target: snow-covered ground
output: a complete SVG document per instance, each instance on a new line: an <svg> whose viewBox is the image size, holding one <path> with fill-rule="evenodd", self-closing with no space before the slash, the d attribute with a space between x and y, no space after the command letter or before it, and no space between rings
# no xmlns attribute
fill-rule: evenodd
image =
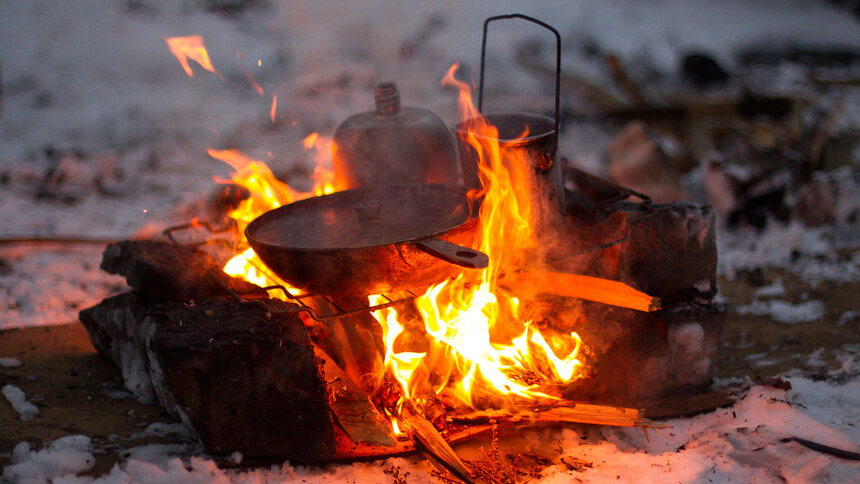
<svg viewBox="0 0 860 484"><path fill-rule="evenodd" d="M602 62L588 56L588 45L618 55L634 75L649 75L664 85L677 86L677 68L683 53L704 49L729 68L737 66L736 53L750 45L836 47L860 50L860 21L830 3L799 0L648 2L599 1L487 2L365 0L361 2L297 0L91 0L0 2L0 239L23 237L114 239L158 233L163 227L203 214L215 185L211 178L228 176L231 168L207 156L206 149L237 148L268 163L277 174L314 164L300 141L314 131L330 137L339 121L371 107L373 86L386 79L398 82L404 104L430 108L450 126L457 121L456 94L438 83L452 62L462 62L459 78L477 76L482 21L488 16L518 11L548 21L562 33L565 69L597 84L610 82ZM631 482L658 480L729 482L846 482L860 474L858 463L804 448L793 437L860 453L860 360L855 347L825 381L813 381L801 373L789 375L790 391L754 385L730 408L667 423L673 428L643 432L600 428L533 433L534 441L552 440L560 457L587 460L591 467L551 465L538 477L548 482L620 480ZM75 321L78 311L123 288L122 280L99 272L101 244L0 244L0 329ZM848 228L772 224L765 232L720 231L720 273L728 278L752 267L780 267L813 284L821 281L856 282L860 277L856 219ZM160 452L144 452L102 478L101 483L156 480L160 482L393 481L397 472L415 482L432 479L431 468L421 459L390 459L384 462L311 468L290 467L225 472L203 457L184 464ZM489 106L546 110L551 104L549 87L514 63L515 42L542 32L512 22L493 29L488 61ZM92 445L85 436L62 438L37 451L22 443L15 450L4 478L74 475L92 467ZM738 312L770 315L788 325L817 320L826 309L817 301L794 303L780 300L779 287L771 287ZM599 125L563 131L559 151L600 173L602 151L614 133ZM195 76L189 78L169 51L164 37L201 34L219 77L192 63ZM847 88L840 97L847 106L836 126L860 128L860 94ZM801 66L786 64L770 82L774 93L789 93L798 88ZM845 172L855 190L860 152L855 151L852 167ZM247 8L231 15L215 6L247 4ZM843 324L858 325L857 312L845 311ZM562 92L564 103L577 106L576 93ZM6 387L9 402L28 403ZM278 98L274 124L269 116L274 95ZM253 89L250 76L262 87L262 95Z"/></svg>

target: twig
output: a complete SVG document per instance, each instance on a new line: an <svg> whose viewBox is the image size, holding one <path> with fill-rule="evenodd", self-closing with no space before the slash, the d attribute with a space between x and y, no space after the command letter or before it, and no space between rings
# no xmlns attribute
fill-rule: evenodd
<svg viewBox="0 0 860 484"><path fill-rule="evenodd" d="M812 450L848 460L856 460L860 461L860 453L845 450L796 437L793 437L783 440L783 442L794 441Z"/></svg>
<svg viewBox="0 0 860 484"><path fill-rule="evenodd" d="M504 410L481 411L451 418L452 421L464 423L473 423L484 420L494 420L498 422L561 423L583 423L601 425L632 427L644 427L659 428L641 416L639 410L629 408L560 401L557 406L532 410L524 410L512 413Z"/></svg>
<svg viewBox="0 0 860 484"><path fill-rule="evenodd" d="M22 236L20 237L8 237L0 238L0 246L9 245L37 244L54 245L82 245L86 244L97 245L104 245L118 241L117 239L91 238L80 236Z"/></svg>
<svg viewBox="0 0 860 484"><path fill-rule="evenodd" d="M416 441L420 443L434 457L442 463L456 476L467 483L473 482L470 473L460 458L431 423L415 411L408 402L403 407L400 413L400 420Z"/></svg>

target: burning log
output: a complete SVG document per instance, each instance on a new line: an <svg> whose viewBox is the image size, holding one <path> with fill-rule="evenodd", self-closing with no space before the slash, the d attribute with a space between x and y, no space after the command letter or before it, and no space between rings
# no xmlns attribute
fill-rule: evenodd
<svg viewBox="0 0 860 484"><path fill-rule="evenodd" d="M577 298L645 312L655 311L660 308L660 300L635 289L621 282L589 276L535 269L516 274L513 278L521 282L526 282L527 286L534 287L536 291L549 293L561 296Z"/></svg>
<svg viewBox="0 0 860 484"><path fill-rule="evenodd" d="M498 424L503 422L516 423L534 423L543 424L576 423L629 427L637 427L646 425L648 421L640 416L639 410L630 408L569 402L562 401L551 407L510 412L506 410L497 410L481 411L468 414L454 416L449 419L452 423L463 424L473 424L494 422Z"/></svg>
<svg viewBox="0 0 860 484"><path fill-rule="evenodd" d="M323 373L329 396L329 404L340 425L355 444L367 443L387 447L391 447L396 444L389 421L374 407L367 394L362 391L331 359L321 351L317 350L318 359L323 362Z"/></svg>
<svg viewBox="0 0 860 484"><path fill-rule="evenodd" d="M120 368L127 386L142 401L157 400L167 412L193 428L208 451L226 453L237 451L250 456L286 457L302 461L318 461L331 457L336 451L332 422L328 408L328 397L307 332L296 313L287 312L286 303L270 302L275 311L268 317L264 309L227 300L147 302L132 292L107 299L95 307L82 311L80 316L97 350Z"/></svg>
<svg viewBox="0 0 860 484"><path fill-rule="evenodd" d="M164 242L142 240L144 241L126 241L108 244L103 254L101 269L112 274L122 275L138 295L155 300L170 299L174 300L203 299L212 298L212 294L224 294L222 287L225 286L236 293L243 294L254 293L265 296L266 292L251 283L230 277L223 273L216 260L204 252Z"/></svg>

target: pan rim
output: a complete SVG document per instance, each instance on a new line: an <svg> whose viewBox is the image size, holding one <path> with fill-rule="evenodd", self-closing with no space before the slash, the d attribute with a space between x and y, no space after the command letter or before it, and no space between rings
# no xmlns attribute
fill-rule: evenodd
<svg viewBox="0 0 860 484"><path fill-rule="evenodd" d="M438 237L444 239L444 234L459 229L467 229L478 223L477 213L480 206L480 200L470 200L467 194L470 188L460 185L456 185L436 183L406 183L354 188L315 197L311 197L284 205L261 214L247 225L244 231L245 238L252 247L256 245L262 247L275 250L291 250L316 253L336 252L346 250L372 250L392 246L410 245L414 242ZM415 237L392 240L384 243L364 244L350 244L334 247L309 247L298 245L275 244L261 240L253 234L270 219L279 216L284 212L293 210L306 204L320 204L322 199L342 198L348 196L348 192L380 190L382 187L395 190L415 188L432 189L441 191L456 192L462 195L469 207L469 216L461 223Z"/></svg>

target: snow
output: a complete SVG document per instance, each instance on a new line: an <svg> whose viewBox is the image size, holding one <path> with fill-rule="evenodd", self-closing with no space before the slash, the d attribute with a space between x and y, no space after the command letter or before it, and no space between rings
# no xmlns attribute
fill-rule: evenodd
<svg viewBox="0 0 860 484"><path fill-rule="evenodd" d="M793 304L779 300L760 301L758 300L748 305L735 306L735 310L741 314L768 315L773 319L787 324L804 323L813 322L821 319L824 313L824 305L819 301L807 301L797 304Z"/></svg>
<svg viewBox="0 0 860 484"><path fill-rule="evenodd" d="M577 480L587 482L850 482L860 471L860 463L831 457L803 446L797 439L809 441L850 452L860 452L860 429L855 425L860 417L860 378L837 384L800 377L789 377L789 390L766 386L753 386L741 395L732 406L690 418L661 421L667 428L649 430L586 426L562 430L542 429L523 432L532 452L552 454L551 462L535 482L553 483ZM297 466L286 463L266 468L235 470L220 469L214 461L204 456L196 456L184 461L173 455L176 446L151 444L132 449L128 459L97 479L81 476L76 482L107 484L131 482L211 482L222 483L307 482L388 482L391 474L408 475L408 482L437 482L428 463L419 458L391 458L380 462L345 464L324 468ZM13 451L13 464L4 470L4 479L71 477L89 469L94 461L89 438L71 435L47 444L43 450L32 452L29 444L23 441ZM587 466L570 469L564 462L590 462ZM242 458L234 454L231 458L236 461Z"/></svg>
<svg viewBox="0 0 860 484"><path fill-rule="evenodd" d="M2 386L2 393L12 406L14 410L18 413L21 420L26 421L32 420L39 413L39 409L32 403L26 399L26 395L19 387L9 384Z"/></svg>
<svg viewBox="0 0 860 484"><path fill-rule="evenodd" d="M51 237L115 239L158 234L163 227L203 214L214 185L212 176L226 177L229 167L206 156L206 148L237 148L269 163L277 174L313 165L300 140L315 130L330 136L338 122L371 106L373 85L382 80L396 80L405 104L434 110L450 126L458 120L455 94L438 83L452 62L462 62L462 78L476 77L483 18L518 11L553 23L564 39L563 68L603 86L611 84L603 64L588 54L588 46L616 54L636 78L660 79L675 87L679 59L691 50L706 50L728 67L738 67L735 54L751 45L860 48L859 22L832 3L800 0L635 2L617 0L456 2L448 0L422 2L273 0L252 2L246 11L230 16L208 10L206 5L220 2L152 0L57 2L0 2L0 215L4 221L0 237ZM860 347L844 345L824 381L812 381L800 370L784 376L792 385L788 391L728 378L719 384L750 386L731 407L666 423L672 428L647 431L589 427L528 432L534 445L560 449L538 480L545 482L591 481L849 482L860 473L857 463L813 451L790 439L796 437L856 452L860 451ZM123 462L96 479L82 474L93 466L95 449L87 436L69 436L45 443L19 443L2 475L8 481L125 482L389 482L409 472L408 481L433 482L432 467L420 456L322 467L283 465L242 470L222 470L206 455L183 424L151 426L139 435L178 434L189 438L186 444L149 444L131 449ZM102 244L0 244L0 329L72 322L80 310L126 288L122 279L99 271ZM860 159L857 146L853 166L825 175L839 185L838 225L815 228L772 222L762 231L719 229L719 273L730 280L749 269L768 267L785 270L807 283L860 281L860 252L855 250L860 227L849 219L860 203L855 168ZM488 57L488 106L547 110L552 95L544 79L533 78L510 60L516 41L542 32L512 23L492 29ZM742 315L758 315L788 324L817 324L829 310L820 300L785 301L786 285L780 280L755 290L750 303L735 308ZM593 173L605 175L602 151L614 134L598 124L575 119L560 136L559 150ZM201 34L221 79L191 63L195 78L189 79L167 49L164 37ZM791 92L808 79L804 67L785 62L766 80L772 92ZM847 89L839 100L821 100L822 104L846 103L837 128L860 126L860 95ZM425 26L432 13L444 22L410 58L399 58L401 47ZM690 323L668 335L679 352L702 344L702 326ZM1 391L24 420L39 413L20 388L7 383ZM797 357L809 368L824 365L822 351ZM859 310L846 310L835 324L857 325ZM560 459L583 459L592 465L571 471ZM763 352L748 358L756 367L775 363ZM279 97L275 125L268 119L272 95ZM265 92L261 97L251 88L245 72L254 76ZM1 368L14 368L21 362L2 356ZM141 383L140 372L128 372L129 384ZM576 107L575 95L562 91L562 99Z"/></svg>
<svg viewBox="0 0 860 484"><path fill-rule="evenodd" d="M47 444L42 450L32 451L31 445L27 442L21 442L14 449L12 455L12 464L4 468L2 476L4 481L24 483L62 482L86 482L86 479L72 479L78 474L92 468L95 463L95 457L90 453L91 443L91 438L80 435L73 435L58 439Z"/></svg>
<svg viewBox="0 0 860 484"><path fill-rule="evenodd" d="M15 368L20 366L23 364L19 360L9 357L0 357L0 367L9 368Z"/></svg>

